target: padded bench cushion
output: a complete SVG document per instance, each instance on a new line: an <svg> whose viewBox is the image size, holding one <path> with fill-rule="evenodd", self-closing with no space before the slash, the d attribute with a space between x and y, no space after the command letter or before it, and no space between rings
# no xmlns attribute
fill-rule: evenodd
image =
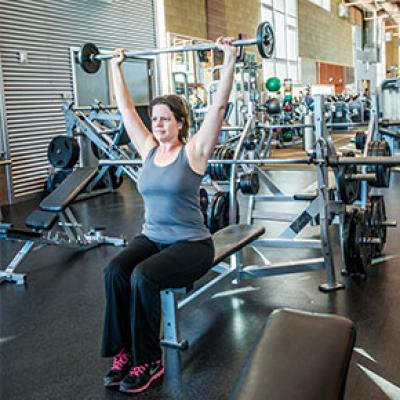
<svg viewBox="0 0 400 400"><path fill-rule="evenodd" d="M40 230L47 230L51 229L58 218L58 214L57 213L41 211L42 210L34 210L25 220L25 225L30 228Z"/></svg>
<svg viewBox="0 0 400 400"><path fill-rule="evenodd" d="M92 168L79 168L73 171L61 184L40 203L40 209L44 211L51 211L58 212L62 211L74 201L77 196L81 193L98 172L96 167Z"/></svg>
<svg viewBox="0 0 400 400"><path fill-rule="evenodd" d="M235 225L230 225L214 233L212 237L214 242L215 252L214 261L213 265L217 264L224 259L242 248L266 232L264 227L255 227L251 225L239 224L233 224Z"/></svg>
<svg viewBox="0 0 400 400"><path fill-rule="evenodd" d="M264 227L255 227L251 225L239 224L233 224L235 225L230 225L218 231L212 235L212 238L214 243L215 251L214 260L212 266L216 265L227 257L233 254L266 232ZM167 289L179 294L187 294L193 289L194 285L192 284L185 288L179 288Z"/></svg>
<svg viewBox="0 0 400 400"><path fill-rule="evenodd" d="M238 396L233 397L238 400L258 399L279 400L285 399L298 400L337 400L343 398L348 368L355 341L355 330L353 322L346 318L334 315L309 313L295 310L282 309L273 312L269 318L260 341L257 346L246 377L238 392Z"/></svg>

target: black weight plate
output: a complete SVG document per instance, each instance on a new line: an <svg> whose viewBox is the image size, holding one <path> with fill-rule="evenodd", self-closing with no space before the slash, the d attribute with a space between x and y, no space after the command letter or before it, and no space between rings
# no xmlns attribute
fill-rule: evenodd
<svg viewBox="0 0 400 400"><path fill-rule="evenodd" d="M44 186L45 192L45 196L46 196L56 189L67 177L72 171L71 169L67 170L59 170L53 173L50 173L45 182L45 188Z"/></svg>
<svg viewBox="0 0 400 400"><path fill-rule="evenodd" d="M364 150L366 140L366 136L364 132L362 131L357 131L355 137L355 143L356 149L360 150Z"/></svg>
<svg viewBox="0 0 400 400"><path fill-rule="evenodd" d="M269 22L265 21L258 26L257 31L257 47L260 54L262 58L271 58L274 52L275 42L274 34L272 26Z"/></svg>
<svg viewBox="0 0 400 400"><path fill-rule="evenodd" d="M77 141L73 138L65 136L56 136L50 141L48 148L48 153L47 153L50 164L56 168L71 168L75 165L79 158L80 149Z"/></svg>
<svg viewBox="0 0 400 400"><path fill-rule="evenodd" d="M367 269L370 264L372 256L371 245L361 244L362 239L365 237L369 237L371 232L368 226L368 214L366 210L362 210L354 207L347 211L346 211L342 242L343 244L345 267L348 274L352 275L367 276Z"/></svg>
<svg viewBox="0 0 400 400"><path fill-rule="evenodd" d="M97 46L92 43L87 43L81 47L79 54L79 61L80 65L85 72L90 73L96 73L100 69L101 65L101 61L95 60L92 58L100 53Z"/></svg>
<svg viewBox="0 0 400 400"><path fill-rule="evenodd" d="M348 175L357 174L357 167L354 165L347 165L339 167L336 177L337 187L340 197L344 204L352 204L358 197L360 190L360 180L350 180L345 177Z"/></svg>
<svg viewBox="0 0 400 400"><path fill-rule="evenodd" d="M248 173L240 175L239 185L240 189L243 194L247 194L254 195L258 193L259 189L259 177L257 171L253 171Z"/></svg>
<svg viewBox="0 0 400 400"><path fill-rule="evenodd" d="M376 180L370 182L370 185L376 187L389 187L391 173L391 169L386 166L377 164L375 165L369 165L367 168L367 173L376 173ZM371 141L368 145L367 156L390 156L391 154L390 148L388 144L385 140L380 141Z"/></svg>
<svg viewBox="0 0 400 400"><path fill-rule="evenodd" d="M218 227L218 222L216 218L218 202L223 192L218 191L214 194L212 198L211 205L209 208L208 213L208 226L210 230L211 233L217 232L216 231Z"/></svg>
<svg viewBox="0 0 400 400"><path fill-rule="evenodd" d="M204 224L207 225L207 213L209 205L208 194L205 188L200 188L200 208L204 218Z"/></svg>
<svg viewBox="0 0 400 400"><path fill-rule="evenodd" d="M229 180L230 178L231 164L221 164L221 174L222 180ZM226 160L231 160L233 157L234 152L233 151L231 147L227 146L226 145L221 155L221 159Z"/></svg>
<svg viewBox="0 0 400 400"><path fill-rule="evenodd" d="M382 253L386 242L387 232L387 227L383 224L386 220L386 213L384 199L382 195L372 195L369 197L370 209L370 218L371 236L380 239L381 243L373 246L373 257L380 256Z"/></svg>

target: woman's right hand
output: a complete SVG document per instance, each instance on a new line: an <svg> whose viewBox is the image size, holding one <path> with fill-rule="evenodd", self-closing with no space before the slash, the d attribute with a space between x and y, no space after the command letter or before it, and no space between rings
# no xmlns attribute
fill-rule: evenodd
<svg viewBox="0 0 400 400"><path fill-rule="evenodd" d="M113 66L119 66L125 61L126 57L126 50L123 48L118 48L113 51L112 54L111 62Z"/></svg>

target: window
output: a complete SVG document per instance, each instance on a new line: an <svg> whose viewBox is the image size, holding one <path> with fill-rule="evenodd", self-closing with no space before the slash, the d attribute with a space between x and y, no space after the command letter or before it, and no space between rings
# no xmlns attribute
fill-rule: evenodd
<svg viewBox="0 0 400 400"><path fill-rule="evenodd" d="M308 0L311 2L323 8L327 11L330 12L331 10L331 0Z"/></svg>
<svg viewBox="0 0 400 400"><path fill-rule="evenodd" d="M269 79L272 75L281 79L290 78L297 83L299 74L298 61L298 33L297 0L262 0L262 11L261 9L262 20L270 22L273 28L275 36L275 50L273 58L263 61L263 67L264 79Z"/></svg>

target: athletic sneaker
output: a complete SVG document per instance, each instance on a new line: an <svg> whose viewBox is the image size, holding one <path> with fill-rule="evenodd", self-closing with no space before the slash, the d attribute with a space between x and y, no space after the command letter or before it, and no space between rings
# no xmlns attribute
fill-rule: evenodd
<svg viewBox="0 0 400 400"><path fill-rule="evenodd" d="M126 393L138 393L143 391L149 388L150 384L159 378L164 374L164 368L161 363L161 360L159 360L149 364L145 364L137 366L131 368L128 375L124 378L120 385L119 390Z"/></svg>
<svg viewBox="0 0 400 400"><path fill-rule="evenodd" d="M128 354L123 348L117 355L113 357L113 364L111 368L108 372L104 377L104 386L109 387L116 386L120 384L123 379L129 372L131 368L132 364L131 357L129 353Z"/></svg>

